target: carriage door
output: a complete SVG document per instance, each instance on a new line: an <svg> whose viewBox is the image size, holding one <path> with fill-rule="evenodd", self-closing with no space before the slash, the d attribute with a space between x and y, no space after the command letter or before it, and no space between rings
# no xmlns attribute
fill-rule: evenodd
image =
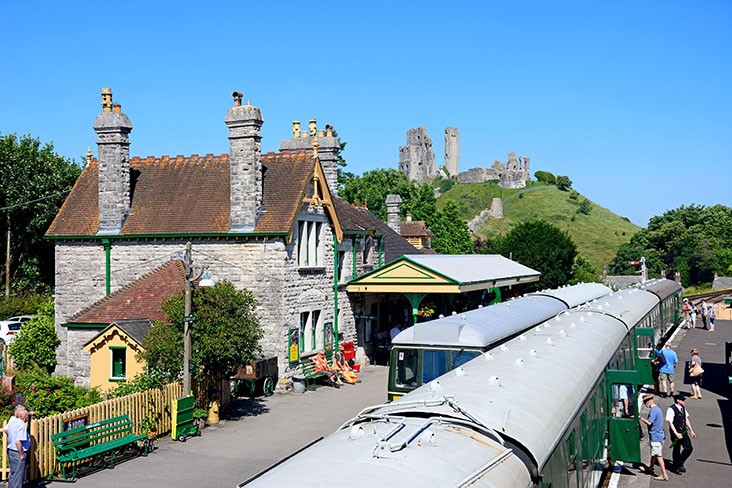
<svg viewBox="0 0 732 488"><path fill-rule="evenodd" d="M609 429L609 458L614 461L641 462L640 443L640 426L637 409L637 401L638 389L632 378L636 375L620 371L608 371L606 374L610 391L608 397L610 404L608 411L610 412Z"/></svg>
<svg viewBox="0 0 732 488"><path fill-rule="evenodd" d="M655 381L651 362L654 348L656 344L654 333L654 329L650 328L641 328L637 327L635 330L635 368L638 374L638 384L654 384Z"/></svg>

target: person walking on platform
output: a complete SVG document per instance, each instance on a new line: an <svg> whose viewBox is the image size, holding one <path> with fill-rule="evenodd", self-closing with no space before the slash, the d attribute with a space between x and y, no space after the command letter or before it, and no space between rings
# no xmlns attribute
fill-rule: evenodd
<svg viewBox="0 0 732 488"><path fill-rule="evenodd" d="M683 328L690 329L691 327L691 307L688 298L683 298L683 319L681 327Z"/></svg>
<svg viewBox="0 0 732 488"><path fill-rule="evenodd" d="M692 394L691 399L702 399L701 389L703 373L704 371L702 367L702 361L699 355L699 351L696 347L690 351L691 357L689 364L689 374L691 382Z"/></svg>
<svg viewBox="0 0 732 488"><path fill-rule="evenodd" d="M671 346L668 342L663 349L659 352L659 356L663 356L659 362L660 366L659 371L659 387L660 391L659 396L665 397L674 395L675 386L674 379L675 366L678 361L678 356L671 348Z"/></svg>
<svg viewBox="0 0 732 488"><path fill-rule="evenodd" d="M688 413L684 406L685 400L681 394L674 397L675 403L666 411L666 420L669 426L669 434L672 441L672 457L673 467L672 471L676 474L680 475L686 472L684 464L693 451L691 439L696 437L695 433L691 425Z"/></svg>
<svg viewBox="0 0 732 488"><path fill-rule="evenodd" d="M645 394L642 398L644 405L650 409L647 418L640 418L648 427L649 438L650 442L650 450L651 458L647 469L641 468L641 471L654 476L654 480L665 481L669 479L665 466L663 456L663 442L665 438L665 434L663 426L663 414L660 408L656 405L652 394ZM655 475L654 470L655 463L658 464L661 470L661 475Z"/></svg>
<svg viewBox="0 0 732 488"><path fill-rule="evenodd" d="M697 309L695 305L691 302L691 309L690 313L691 321L691 328L696 328L697 313Z"/></svg>
<svg viewBox="0 0 732 488"><path fill-rule="evenodd" d="M701 303L700 308L701 317L703 326L703 330L708 328L707 322L708 312L708 307L704 299Z"/></svg>
<svg viewBox="0 0 732 488"><path fill-rule="evenodd" d="M716 317L713 304L708 307L708 315L709 331L714 331L715 324L714 326L714 324Z"/></svg>

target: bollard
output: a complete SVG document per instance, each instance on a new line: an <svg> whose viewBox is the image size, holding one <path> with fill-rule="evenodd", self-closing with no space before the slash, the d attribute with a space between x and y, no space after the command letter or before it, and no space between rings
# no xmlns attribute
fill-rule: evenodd
<svg viewBox="0 0 732 488"><path fill-rule="evenodd" d="M209 414L208 413L207 423L211 425L218 424L219 422L219 405L217 401L212 401L210 405Z"/></svg>

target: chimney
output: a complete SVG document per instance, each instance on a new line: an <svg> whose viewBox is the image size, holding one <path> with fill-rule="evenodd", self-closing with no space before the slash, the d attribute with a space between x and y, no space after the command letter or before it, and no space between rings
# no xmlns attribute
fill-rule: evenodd
<svg viewBox="0 0 732 488"><path fill-rule="evenodd" d="M338 171L338 163L340 159L340 143L333 133L333 127L327 124L324 134L322 130L318 136L317 124L316 119L309 119L308 137L301 137L300 125L300 121L293 121L293 139L280 141L279 151L296 151L306 149L313 149L321 164L326 178L326 182L330 191L334 196L338 195L337 179ZM315 141L317 141L317 150L315 147Z"/></svg>
<svg viewBox="0 0 732 488"><path fill-rule="evenodd" d="M247 102L246 106L241 104L243 96L240 92L233 92L234 106L229 109L224 121L229 129L230 153L230 232L248 232L253 230L261 210L262 200L261 128L263 121L260 109Z"/></svg>
<svg viewBox="0 0 732 488"><path fill-rule="evenodd" d="M129 134L132 129L132 125L128 117L121 112L121 106L112 104L112 92L110 88L102 88L102 111L96 118L93 129L97 132L98 155L98 235L115 235L120 233L123 224L129 212L130 204Z"/></svg>
<svg viewBox="0 0 732 488"><path fill-rule="evenodd" d="M398 234L400 234L400 209L402 202L401 197L397 194L391 194L386 196L387 216L387 224Z"/></svg>

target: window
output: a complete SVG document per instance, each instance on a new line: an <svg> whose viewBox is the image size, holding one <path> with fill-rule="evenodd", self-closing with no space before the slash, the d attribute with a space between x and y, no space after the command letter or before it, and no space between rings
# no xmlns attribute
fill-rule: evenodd
<svg viewBox="0 0 732 488"><path fill-rule="evenodd" d="M321 320L321 310L313 310L311 311L305 311L300 313L300 346L301 354L305 354L316 350L318 346L318 343L323 343L322 327Z"/></svg>
<svg viewBox="0 0 732 488"><path fill-rule="evenodd" d="M341 283L347 281L345 270L344 263L346 255L346 251L338 251L338 282Z"/></svg>
<svg viewBox="0 0 732 488"><path fill-rule="evenodd" d="M447 372L447 351L443 350L425 350L423 354L422 383L426 384Z"/></svg>
<svg viewBox="0 0 732 488"><path fill-rule="evenodd" d="M297 261L299 267L325 267L324 252L324 227L323 222L307 221L298 221L297 240Z"/></svg>
<svg viewBox="0 0 732 488"><path fill-rule="evenodd" d="M111 380L124 380L126 377L126 347L114 346L110 346L111 364Z"/></svg>

